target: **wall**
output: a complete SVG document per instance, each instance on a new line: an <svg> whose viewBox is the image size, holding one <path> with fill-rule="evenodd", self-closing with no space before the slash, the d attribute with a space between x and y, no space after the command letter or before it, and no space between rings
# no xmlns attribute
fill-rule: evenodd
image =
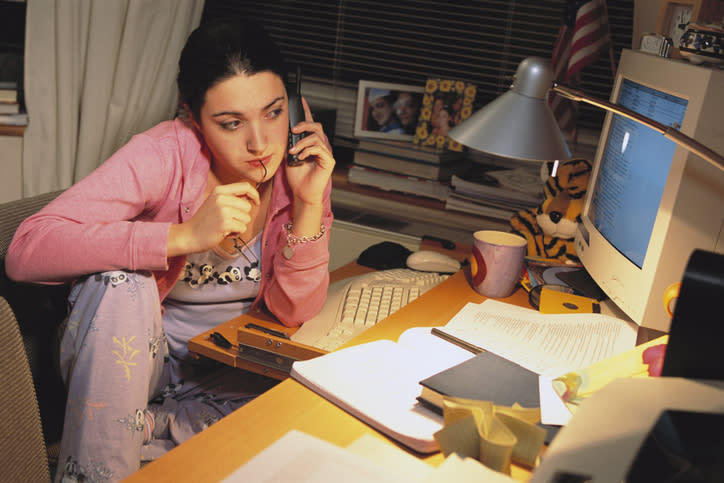
<svg viewBox="0 0 724 483"><path fill-rule="evenodd" d="M661 0L635 0L634 5L634 16L632 42L632 49L639 49L641 34L649 32L655 32L656 23Z"/></svg>

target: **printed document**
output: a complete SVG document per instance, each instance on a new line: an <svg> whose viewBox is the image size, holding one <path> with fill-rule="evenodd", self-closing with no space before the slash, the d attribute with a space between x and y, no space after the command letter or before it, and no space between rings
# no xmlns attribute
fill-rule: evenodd
<svg viewBox="0 0 724 483"><path fill-rule="evenodd" d="M540 375L556 376L583 367L633 348L636 342L637 328L635 324L611 316L600 314L542 314L534 310L512 305L491 299L479 304L468 303L439 331L478 349L489 351L514 362Z"/></svg>

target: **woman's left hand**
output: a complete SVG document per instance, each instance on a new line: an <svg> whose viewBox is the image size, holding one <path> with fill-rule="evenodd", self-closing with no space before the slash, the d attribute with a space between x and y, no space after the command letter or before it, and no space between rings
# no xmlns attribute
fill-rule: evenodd
<svg viewBox="0 0 724 483"><path fill-rule="evenodd" d="M305 162L296 166L285 166L287 177L296 201L309 205L320 205L323 200L323 194L335 165L335 161L327 138L320 123L313 121L312 115L306 99L302 98L305 116L305 121L301 122L291 129L296 134L306 132L306 136L296 143L290 150L289 154L297 154L299 159Z"/></svg>

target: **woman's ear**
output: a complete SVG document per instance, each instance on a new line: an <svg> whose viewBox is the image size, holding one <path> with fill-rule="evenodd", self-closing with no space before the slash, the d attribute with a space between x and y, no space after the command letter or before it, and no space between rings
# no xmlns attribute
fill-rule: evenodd
<svg viewBox="0 0 724 483"><path fill-rule="evenodd" d="M189 110L188 111L189 120L194 127L201 133L202 132L200 120L198 120L194 114Z"/></svg>
<svg viewBox="0 0 724 483"><path fill-rule="evenodd" d="M199 120L194 115L192 111L187 103L183 103L180 108L180 113L183 118L194 127L197 131L201 132L201 126Z"/></svg>

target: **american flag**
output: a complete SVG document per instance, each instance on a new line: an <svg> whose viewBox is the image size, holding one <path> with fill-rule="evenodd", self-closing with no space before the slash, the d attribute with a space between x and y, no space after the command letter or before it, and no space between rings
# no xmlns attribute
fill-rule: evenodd
<svg viewBox="0 0 724 483"><path fill-rule="evenodd" d="M582 68L596 61L600 53L610 46L610 37L605 0L567 0L565 12L554 47L552 58L552 66L556 82L578 85L578 74ZM577 104L554 94L551 98L551 106L563 132L574 140L576 136Z"/></svg>

